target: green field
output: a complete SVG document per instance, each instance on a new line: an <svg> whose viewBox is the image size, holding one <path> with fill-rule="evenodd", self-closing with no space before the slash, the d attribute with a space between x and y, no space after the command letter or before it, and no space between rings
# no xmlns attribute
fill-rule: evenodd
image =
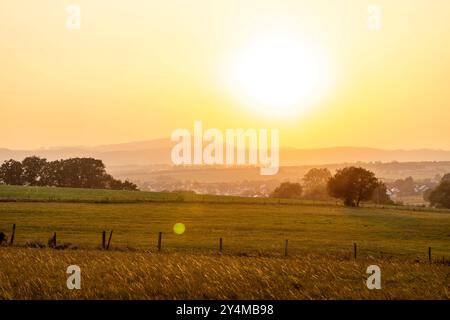
<svg viewBox="0 0 450 320"><path fill-rule="evenodd" d="M423 298L449 299L450 211L384 207L349 208L334 204L299 201L210 196L170 193L151 193L72 189L13 187L0 186L0 230L11 236L12 225L16 224L14 247L0 247L0 299L59 299L63 298L154 299L411 299ZM84 290L73 292L65 288L65 268L70 264L80 265L84 271ZM383 291L370 291L365 286L365 267L377 263L383 270ZM66 244L67 250L24 248L32 244L45 244L55 231L58 245ZM110 251L100 251L102 230L113 230ZM187 227L183 235L174 234L173 227L175 223L182 223ZM157 251L158 232L163 232L162 252ZM428 262L428 247L432 249L433 265ZM284 257L284 240L288 240L288 257ZM223 238L223 253L219 254L219 238ZM357 243L357 260L353 256L353 243Z"/></svg>
<svg viewBox="0 0 450 320"><path fill-rule="evenodd" d="M81 202L86 203L131 203L154 202L203 202L226 203L231 203L290 204L313 204L313 201L309 201L289 199L251 198L232 196L201 195L189 192L143 192L110 190L100 189L64 188L48 187L37 187L0 185L0 202L72 202L77 203Z"/></svg>
<svg viewBox="0 0 450 320"><path fill-rule="evenodd" d="M155 250L158 232L163 232L163 249L171 251L217 251L219 238L223 238L225 252L243 254L282 254L284 241L289 239L289 254L322 253L351 254L353 243L357 243L359 254L363 256L405 256L413 258L426 259L429 246L437 257L450 256L450 214L444 212L399 210L391 208L348 208L341 206L322 204L318 206L307 204L288 205L264 202L260 199L249 199L252 203L236 202L222 196L222 202L170 202L156 201L131 203L131 199L160 199L168 194L131 192L46 188L24 188L28 191L23 197L29 199L34 191L34 198L45 199L52 192L59 192L61 197L78 199L78 202L0 202L0 230L10 235L12 223L17 225L15 240L16 245L22 246L29 242L41 242L46 244L49 237L56 231L58 243L69 243L73 246L84 248L98 248L101 244L101 231L113 230L111 249L132 249ZM111 199L119 199L128 203L96 203L88 201L106 195ZM172 231L174 223L184 223L187 231L179 236ZM17 198L19 187L3 187ZM0 197L5 199L4 191Z"/></svg>

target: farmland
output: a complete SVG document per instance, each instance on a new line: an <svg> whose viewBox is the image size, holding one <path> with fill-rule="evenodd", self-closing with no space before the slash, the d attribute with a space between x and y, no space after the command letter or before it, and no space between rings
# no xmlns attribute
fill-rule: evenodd
<svg viewBox="0 0 450 320"><path fill-rule="evenodd" d="M241 256L168 253L157 254L146 252L111 252L82 250L66 251L46 249L34 249L0 248L0 299L262 299L449 299L449 267L437 264L433 265L386 259L378 260L366 258L356 262L325 255L307 255L300 258L260 257L245 257ZM382 290L368 290L365 284L367 266L374 263L378 264L382 271ZM80 265L82 277L80 290L67 290L65 269L72 264Z"/></svg>
<svg viewBox="0 0 450 320"><path fill-rule="evenodd" d="M0 230L10 236L12 224L16 224L14 247L0 247L0 298L161 298L249 298L306 299L329 298L433 298L448 299L450 282L448 265L441 264L442 259L450 260L450 214L446 211L434 211L371 207L351 208L326 203L314 204L301 202L279 203L275 200L217 197L219 201L196 199L179 201L180 194L170 194L175 201L160 200L168 194L108 191L106 196L98 191L76 189L34 188L34 195L17 192L14 188L2 186L0 194ZM80 264L86 288L75 294L59 288L65 285L65 269L68 264ZM365 268L371 264L379 264L383 271L385 288L376 294L364 286ZM58 244L66 244L67 250L25 248L34 243L47 244L47 240L56 231ZM101 232L113 230L110 251L101 250ZM173 227L175 223L183 223L187 230L182 234L174 234ZM158 232L163 232L161 253L156 248ZM288 257L284 257L284 240L289 240ZM433 265L428 264L428 247L432 248ZM223 238L223 253L218 254L219 238ZM357 243L357 260L353 256L353 243ZM100 291L102 284L93 282L97 278L108 285ZM66 201L55 197L55 192L65 196ZM154 198L137 199L129 196ZM38 284L44 287L38 293ZM42 271L41 276L32 273Z"/></svg>

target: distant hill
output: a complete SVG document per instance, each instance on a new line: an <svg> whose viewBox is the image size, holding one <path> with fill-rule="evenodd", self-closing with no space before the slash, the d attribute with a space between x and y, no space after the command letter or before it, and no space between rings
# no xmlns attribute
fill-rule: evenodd
<svg viewBox="0 0 450 320"><path fill-rule="evenodd" d="M103 160L107 166L144 166L161 164L170 166L170 152L174 143L167 139L159 139L145 141L87 147L80 146L76 147L56 147L31 150L22 150L0 149L0 162L11 158L20 160L27 156L36 155L51 160L74 157L94 157ZM313 148L309 149L281 148L280 153L281 166L304 165L318 165L344 163L367 162L389 162L393 161L404 162L439 161L450 161L450 151L428 149L406 150L390 150L371 148L345 147L336 147L332 148Z"/></svg>
<svg viewBox="0 0 450 320"><path fill-rule="evenodd" d="M280 153L280 158L283 165L303 165L349 163L360 162L390 162L394 161L401 162L443 161L450 161L450 151L426 149L406 150L390 150L371 148L345 147L336 147L333 148L299 149L283 149Z"/></svg>

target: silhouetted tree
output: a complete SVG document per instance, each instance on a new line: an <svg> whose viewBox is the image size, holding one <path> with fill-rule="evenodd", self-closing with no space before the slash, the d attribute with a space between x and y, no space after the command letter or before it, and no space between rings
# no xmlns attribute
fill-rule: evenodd
<svg viewBox="0 0 450 320"><path fill-rule="evenodd" d="M23 173L22 175L23 179L23 183L29 185L33 186L42 185L42 178L44 169L47 164L46 158L45 160L35 156L25 158L22 162L22 167Z"/></svg>
<svg viewBox="0 0 450 320"><path fill-rule="evenodd" d="M115 179L107 173L104 165L101 160L90 158L74 158L63 160L59 160L48 162L44 159L35 156L25 158L22 163L12 159L4 162L0 168L0 182L5 184L50 186L63 187L91 188L125 190L136 191L138 186L128 181L123 182Z"/></svg>
<svg viewBox="0 0 450 320"><path fill-rule="evenodd" d="M345 206L359 206L361 201L370 200L374 191L378 185L378 181L373 173L363 168L351 167L347 167L337 171L336 174L328 181L328 191L330 195L336 198L343 199Z"/></svg>
<svg viewBox="0 0 450 320"><path fill-rule="evenodd" d="M284 182L272 192L271 197L276 198L282 198L295 199L301 198L302 192L302 186L298 183L296 183Z"/></svg>
<svg viewBox="0 0 450 320"><path fill-rule="evenodd" d="M313 198L325 198L327 195L327 186L328 182L331 177L330 171L326 168L311 168L305 175L303 179L304 182L303 185L304 186L306 195Z"/></svg>
<svg viewBox="0 0 450 320"><path fill-rule="evenodd" d="M435 190L432 188L428 189L423 193L423 199L427 202L431 202L430 197L432 193Z"/></svg>
<svg viewBox="0 0 450 320"><path fill-rule="evenodd" d="M450 208L450 180L446 180L442 179L442 182L432 191L431 192L429 196L429 200L431 205L437 207Z"/></svg>
<svg viewBox="0 0 450 320"><path fill-rule="evenodd" d="M55 160L57 161L52 161L47 163L45 167L43 168L42 173L41 181L41 185L46 186L52 186L61 187L62 185L62 177L61 179L62 173L61 174L62 168L62 161L64 160Z"/></svg>
<svg viewBox="0 0 450 320"><path fill-rule="evenodd" d="M57 172L59 172L59 177L60 185L67 187L90 188L104 188L104 178L106 174L105 166L102 161L91 158L73 158L65 160L60 163L61 167Z"/></svg>
<svg viewBox="0 0 450 320"><path fill-rule="evenodd" d="M404 196L415 195L416 191L415 190L415 183L413 178L412 177L408 177L404 179L398 179L391 185L394 187L401 191L399 193L400 196Z"/></svg>
<svg viewBox="0 0 450 320"><path fill-rule="evenodd" d="M385 204L392 205L396 203L390 198L390 197L387 193L387 189L386 185L383 182L379 181L376 187L373 192L371 200L373 202L377 204Z"/></svg>
<svg viewBox="0 0 450 320"><path fill-rule="evenodd" d="M137 185L127 180L125 180L122 184L122 190L133 191L137 191L138 189Z"/></svg>
<svg viewBox="0 0 450 320"><path fill-rule="evenodd" d="M22 185L23 183L22 177L23 173L22 166L21 162L12 159L10 160L4 161L4 162L0 167L0 181L3 183L10 185Z"/></svg>

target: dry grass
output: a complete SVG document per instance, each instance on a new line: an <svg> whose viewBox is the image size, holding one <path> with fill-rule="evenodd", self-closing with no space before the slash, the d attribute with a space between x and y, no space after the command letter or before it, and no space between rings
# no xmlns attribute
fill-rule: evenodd
<svg viewBox="0 0 450 320"><path fill-rule="evenodd" d="M139 193L111 193L107 191L75 190L52 188L5 188L0 186L0 230L10 236L12 224L17 224L14 247L0 247L0 299L450 299L450 266L441 264L428 265L428 247L433 247L433 259L450 258L450 215L440 211L422 211L392 208L348 208L323 204L316 206L309 204L285 205L244 198L194 196L169 199L163 194ZM383 290L373 291L366 288L366 268L373 264L381 266ZM57 232L58 244L69 243L81 250L62 250L25 248L26 244L46 243L53 232ZM82 289L73 291L66 288L67 268L71 264L80 265L82 272ZM110 252L99 250L102 230L114 230ZM159 231L163 232L163 253L155 252L156 238ZM180 236L173 233L173 225L179 222L186 224L186 232ZM282 257L284 240L289 238L289 258ZM224 239L224 256L217 254L219 237ZM358 258L356 262L351 259L354 241L358 244Z"/></svg>
<svg viewBox="0 0 450 320"><path fill-rule="evenodd" d="M107 252L92 250L75 250L61 251L46 249L0 248L0 299L263 299L450 299L450 267L439 264L431 265L405 260L384 260L367 258L356 262L343 257L321 255L283 258L279 257L251 257L219 255L135 252ZM371 264L380 265L382 272L382 289L373 291L367 289L365 284L366 268ZM66 267L72 264L81 266L82 290L68 290L66 286Z"/></svg>

